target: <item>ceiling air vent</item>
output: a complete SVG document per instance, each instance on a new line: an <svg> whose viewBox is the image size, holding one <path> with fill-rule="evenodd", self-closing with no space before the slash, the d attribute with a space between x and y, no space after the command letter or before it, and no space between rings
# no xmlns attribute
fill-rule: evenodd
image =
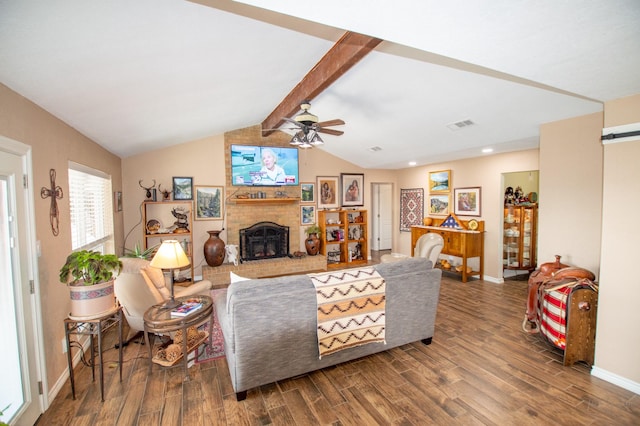
<svg viewBox="0 0 640 426"><path fill-rule="evenodd" d="M382 148L378 146L374 146L374 147L369 148L369 151L373 152L377 152L382 150Z"/></svg>
<svg viewBox="0 0 640 426"><path fill-rule="evenodd" d="M455 131L475 125L475 123L471 120L467 119L465 120L464 120L449 124L447 126L450 130Z"/></svg>

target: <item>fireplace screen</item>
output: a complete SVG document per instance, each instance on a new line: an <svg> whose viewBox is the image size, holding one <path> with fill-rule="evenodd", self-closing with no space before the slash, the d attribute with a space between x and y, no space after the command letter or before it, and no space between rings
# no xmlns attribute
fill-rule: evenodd
<svg viewBox="0 0 640 426"><path fill-rule="evenodd" d="M285 257L289 255L289 227L280 225L273 222L260 222L249 227L240 230L240 255L241 261Z"/></svg>

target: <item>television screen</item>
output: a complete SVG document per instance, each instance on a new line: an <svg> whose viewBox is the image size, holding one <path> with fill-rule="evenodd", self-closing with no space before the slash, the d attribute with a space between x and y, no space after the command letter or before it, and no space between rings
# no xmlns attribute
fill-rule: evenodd
<svg viewBox="0 0 640 426"><path fill-rule="evenodd" d="M232 185L237 186L286 186L299 184L298 165L298 149L286 147L266 147L243 145L231 145L231 161Z"/></svg>

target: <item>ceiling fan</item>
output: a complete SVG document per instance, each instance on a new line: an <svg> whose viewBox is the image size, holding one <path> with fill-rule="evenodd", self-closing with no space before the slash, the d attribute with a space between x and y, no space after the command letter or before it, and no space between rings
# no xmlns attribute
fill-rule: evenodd
<svg viewBox="0 0 640 426"><path fill-rule="evenodd" d="M344 131L326 128L330 126L345 125L344 121L340 119L335 119L327 121L319 122L318 117L309 111L311 105L309 101L305 100L300 104L301 112L293 118L282 118L287 122L296 125L289 130L297 130L289 144L305 149L324 144L324 141L320 138L319 133L323 133L338 136L343 134Z"/></svg>

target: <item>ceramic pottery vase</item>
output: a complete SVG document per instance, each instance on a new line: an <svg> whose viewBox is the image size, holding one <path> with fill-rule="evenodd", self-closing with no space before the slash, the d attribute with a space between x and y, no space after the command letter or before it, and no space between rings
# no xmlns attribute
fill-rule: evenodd
<svg viewBox="0 0 640 426"><path fill-rule="evenodd" d="M308 255L316 255L319 253L320 245L320 241L317 237L317 234L313 233L308 236L308 237L305 241L305 247Z"/></svg>
<svg viewBox="0 0 640 426"><path fill-rule="evenodd" d="M226 252L225 247L225 242L221 239L219 237L221 230L214 230L210 231L207 231L210 235L209 239L205 242L204 247L204 256L207 264L213 267L218 266L222 264L224 260Z"/></svg>

